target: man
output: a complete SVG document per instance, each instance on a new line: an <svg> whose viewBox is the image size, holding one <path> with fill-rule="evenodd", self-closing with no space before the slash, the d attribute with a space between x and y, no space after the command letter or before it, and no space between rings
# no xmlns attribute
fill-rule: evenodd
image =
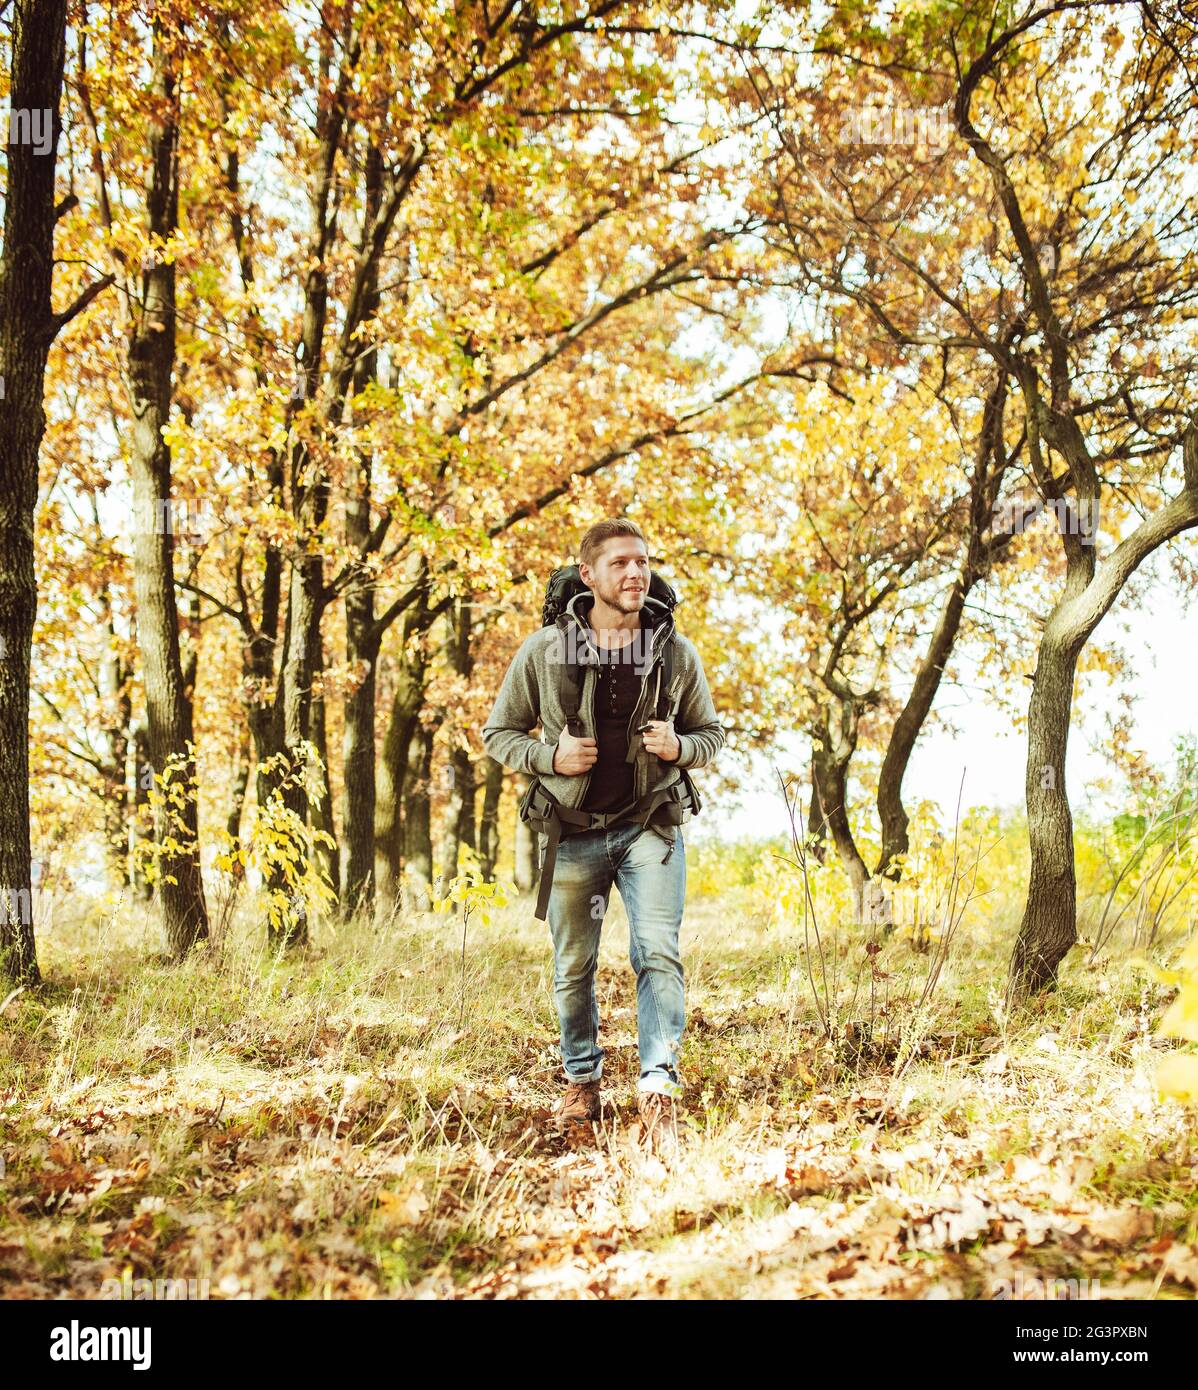
<svg viewBox="0 0 1198 1390"><path fill-rule="evenodd" d="M689 783L680 770L705 766L725 742L698 653L689 640L675 632L671 606L650 595L650 569L645 536L634 522L621 518L593 525L581 541L579 573L586 589L570 600L560 625L542 628L523 643L509 667L484 733L485 750L497 761L535 777L575 826L597 819L601 828L574 828L558 845L547 911L554 951L554 987L567 1085L557 1111L562 1122L586 1122L599 1118L602 1065L595 980L601 928L613 883L619 888L630 922L630 958L636 975L639 1054L638 1110L645 1140L652 1147L669 1148L677 1141L678 1056L684 1024L684 977L678 948L687 873L678 806ZM587 651L574 736L563 704L563 636ZM658 809L674 800L673 822ZM529 736L539 721L544 739ZM668 717L649 717L665 707Z"/></svg>

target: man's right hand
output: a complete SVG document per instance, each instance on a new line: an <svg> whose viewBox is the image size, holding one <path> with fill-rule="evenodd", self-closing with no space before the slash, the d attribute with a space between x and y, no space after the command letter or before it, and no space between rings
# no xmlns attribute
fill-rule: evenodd
<svg viewBox="0 0 1198 1390"><path fill-rule="evenodd" d="M578 775L588 772L596 763L598 756L596 740L588 737L578 738L571 735L568 730L563 729L556 744L553 760L553 769L556 774L569 776Z"/></svg>

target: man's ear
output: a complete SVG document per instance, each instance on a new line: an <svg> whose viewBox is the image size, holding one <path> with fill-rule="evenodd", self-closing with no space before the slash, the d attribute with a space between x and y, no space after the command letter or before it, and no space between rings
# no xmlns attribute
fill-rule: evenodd
<svg viewBox="0 0 1198 1390"><path fill-rule="evenodd" d="M580 563L579 568L580 577L583 583L589 588L594 588L593 577L590 566L584 563Z"/></svg>

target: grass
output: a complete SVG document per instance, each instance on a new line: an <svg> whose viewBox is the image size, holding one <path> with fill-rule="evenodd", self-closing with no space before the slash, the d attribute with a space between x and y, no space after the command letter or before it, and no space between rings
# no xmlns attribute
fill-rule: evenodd
<svg viewBox="0 0 1198 1390"><path fill-rule="evenodd" d="M669 1171L630 1143L636 1067L634 994L622 908L610 912L600 966L607 1118L591 1141L557 1134L549 1113L560 1088L547 937L525 901L472 930L463 982L457 919L431 917L323 928L304 955L273 957L253 921L239 921L226 941L174 967L160 959L144 917L57 923L41 945L46 987L12 1000L0 1022L0 1277L9 1296L98 1296L120 1277L205 1280L210 1297L753 1297L986 1297L1015 1277L1100 1279L1103 1297L1191 1297L1198 1284L1198 1147L1190 1114L1155 1097L1150 1075L1165 1045L1152 1032L1166 995L1123 959L1072 955L1059 991L1010 1021L997 1002L1012 926L990 907L963 923L930 1001L916 1009L930 959L891 937L872 958L857 935L833 940L835 1038L819 1032L799 927L771 924L762 903L740 890L691 901L684 938L690 1015L683 1059L690 1141Z"/></svg>

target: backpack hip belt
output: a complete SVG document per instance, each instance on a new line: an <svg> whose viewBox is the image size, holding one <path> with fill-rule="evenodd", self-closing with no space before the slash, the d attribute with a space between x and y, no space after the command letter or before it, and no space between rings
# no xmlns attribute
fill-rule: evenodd
<svg viewBox="0 0 1198 1390"><path fill-rule="evenodd" d="M562 806L544 787L538 779L534 779L522 798L519 810L520 818L534 830L547 836L546 852L541 871L535 918L546 920L559 842L564 834L607 828L625 818L641 821L643 830L654 829L663 824L678 826L684 822L686 813L697 814L701 806L699 795L686 769L680 769L679 779L665 787L654 789L638 803L609 812L593 812ZM672 839L663 862L667 862L675 846ZM656 825L649 824L656 816Z"/></svg>

